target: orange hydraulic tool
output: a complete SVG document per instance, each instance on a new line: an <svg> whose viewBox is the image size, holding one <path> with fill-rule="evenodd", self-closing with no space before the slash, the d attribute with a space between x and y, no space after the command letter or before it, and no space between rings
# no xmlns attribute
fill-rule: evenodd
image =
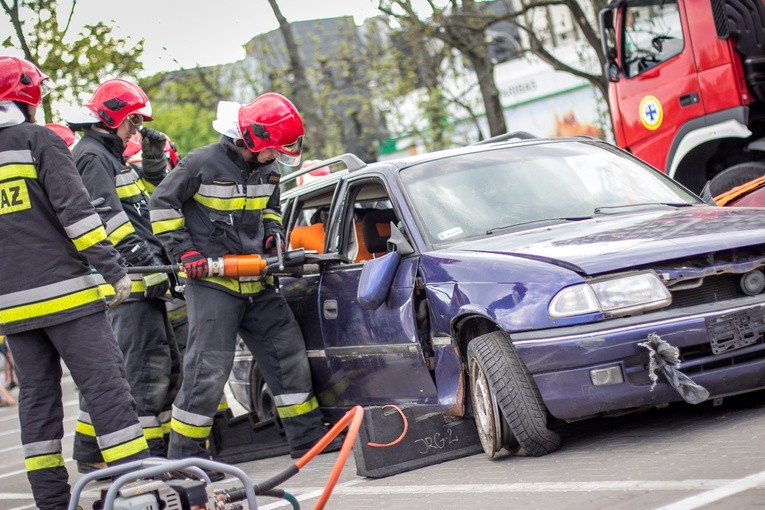
<svg viewBox="0 0 765 510"><path fill-rule="evenodd" d="M221 257L211 258L207 258L208 268L208 276L221 276L230 277L253 276L261 276L265 271L267 266L267 262L264 258L257 254L236 255L230 254Z"/></svg>

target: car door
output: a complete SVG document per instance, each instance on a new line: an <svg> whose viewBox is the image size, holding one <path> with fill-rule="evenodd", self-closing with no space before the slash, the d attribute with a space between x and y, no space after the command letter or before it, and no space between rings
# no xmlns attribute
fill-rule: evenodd
<svg viewBox="0 0 765 510"><path fill-rule="evenodd" d="M384 256L382 252L368 252L365 248L372 248L372 241L365 241L362 233L360 215L389 208L396 214L396 209L384 180L380 177L360 179L347 183L334 207L333 217L339 221L332 225L328 233L336 242L331 248L348 256L350 263L332 266L322 271L319 292L319 318L325 346L325 353L334 373L334 392L331 397L339 406L415 403L427 404L437 402L436 388L426 364L417 333L414 299L414 291L417 262L417 256L402 259L385 303L373 311L365 309L358 304L357 291L366 256L375 257Z"/></svg>
<svg viewBox="0 0 765 510"><path fill-rule="evenodd" d="M621 13L623 21L621 36L622 77L616 84L618 107L622 113L626 148L644 160L660 169L665 170L666 155L678 129L689 120L703 116L704 110L691 43L686 32L687 16L676 0L646 0L626 4Z"/></svg>

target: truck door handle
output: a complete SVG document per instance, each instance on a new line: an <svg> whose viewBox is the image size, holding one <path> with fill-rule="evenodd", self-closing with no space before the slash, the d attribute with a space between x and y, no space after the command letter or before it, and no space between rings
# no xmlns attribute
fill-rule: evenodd
<svg viewBox="0 0 765 510"><path fill-rule="evenodd" d="M691 93L684 95L680 96L679 100L681 107L689 106L695 104L699 103L699 97L697 93Z"/></svg>
<svg viewBox="0 0 765 510"><path fill-rule="evenodd" d="M336 300L326 300L323 304L323 314L325 319L330 320L338 318L338 306Z"/></svg>

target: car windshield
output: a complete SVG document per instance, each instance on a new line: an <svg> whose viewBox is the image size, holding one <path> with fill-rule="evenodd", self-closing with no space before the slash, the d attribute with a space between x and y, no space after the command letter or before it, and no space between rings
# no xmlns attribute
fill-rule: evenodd
<svg viewBox="0 0 765 510"><path fill-rule="evenodd" d="M597 215L618 214L659 207L675 207L702 204L700 200L664 175L634 159L602 145L577 142L556 142L511 147L483 152L448 157L419 164L401 170L400 177L408 198L431 244L438 245L494 234L533 228L555 223L588 219Z"/></svg>

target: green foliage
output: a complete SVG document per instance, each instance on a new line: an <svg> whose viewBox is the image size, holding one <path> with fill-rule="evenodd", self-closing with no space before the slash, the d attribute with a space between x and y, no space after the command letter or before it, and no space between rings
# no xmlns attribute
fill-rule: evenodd
<svg viewBox="0 0 765 510"><path fill-rule="evenodd" d="M212 122L216 115L215 109L199 109L194 104L186 102L184 103L153 105L154 120L147 126L167 134L172 141L176 143L180 155L185 156L193 149L198 148L218 140L220 136L212 127Z"/></svg>
<svg viewBox="0 0 765 510"><path fill-rule="evenodd" d="M4 13L14 26L14 34L3 41L3 46L20 48L24 52L25 58L37 64L39 68L53 79L57 86L53 99L78 104L93 91L99 82L107 78L118 77L134 77L144 68L141 59L144 48L144 41L117 37L112 34L113 27L102 22L92 25L85 25L77 35L69 34L69 20L63 27L59 22L59 2L55 0L0 0ZM49 100L43 103L46 122L52 122L53 114ZM70 20L76 5L75 1L67 15Z"/></svg>

